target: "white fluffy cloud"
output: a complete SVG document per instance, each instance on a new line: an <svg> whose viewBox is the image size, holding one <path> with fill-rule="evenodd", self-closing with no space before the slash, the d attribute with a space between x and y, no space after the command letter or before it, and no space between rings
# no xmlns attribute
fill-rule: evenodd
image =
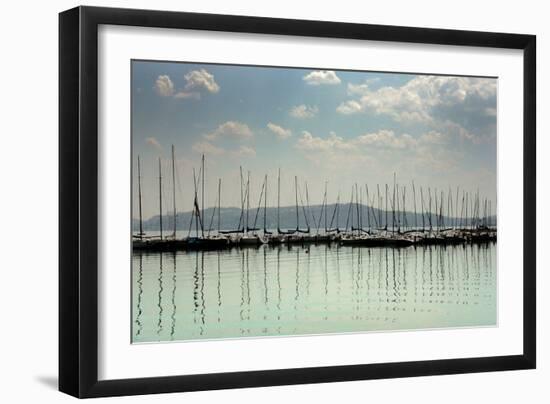
<svg viewBox="0 0 550 404"><path fill-rule="evenodd" d="M355 146L350 142L345 140L341 137L337 136L335 133L331 132L327 138L315 137L311 133L307 131L303 131L301 136L296 143L296 148L307 151L320 151L343 150L347 150L354 149Z"/></svg>
<svg viewBox="0 0 550 404"><path fill-rule="evenodd" d="M423 134L417 138L405 133L400 135L391 130L382 129L376 132L368 133L349 139L346 139L331 132L327 138L313 136L309 131L303 131L295 146L299 149L306 151L325 151L329 152L342 151L364 152L366 148L394 149L411 150L418 146L439 145L443 144L447 141L447 137L440 133L435 131L430 131Z"/></svg>
<svg viewBox="0 0 550 404"><path fill-rule="evenodd" d="M322 70L320 71L314 71L310 73L303 77L303 79L308 85L312 85L316 86L321 85L334 85L342 83L340 79L334 71L326 71Z"/></svg>
<svg viewBox="0 0 550 404"><path fill-rule="evenodd" d="M352 96L355 95L363 95L367 94L370 90L370 88L368 84L367 83L359 84L348 83L347 88L348 95Z"/></svg>
<svg viewBox="0 0 550 404"><path fill-rule="evenodd" d="M442 106L451 106L465 102L470 97L485 100L496 97L496 81L492 79L469 78L464 77L430 76L419 76L400 87L383 87L374 91L369 89L367 84L359 85L348 84L348 93L361 95L360 99L343 102L337 109L338 112L345 114L369 111L378 114L386 114L398 121L431 121L433 109Z"/></svg>
<svg viewBox="0 0 550 404"><path fill-rule="evenodd" d="M291 116L301 119L312 118L317 115L318 111L318 107L316 106L309 106L304 104L300 104L302 105L295 106L291 108L290 113Z"/></svg>
<svg viewBox="0 0 550 404"><path fill-rule="evenodd" d="M229 138L241 140L245 140L253 137L253 133L250 128L246 124L236 121L228 121L218 126L213 132L212 132L203 136L210 141L220 138Z"/></svg>
<svg viewBox="0 0 550 404"><path fill-rule="evenodd" d="M353 143L359 146L371 146L384 148L399 149L411 148L417 145L417 140L408 134L396 135L392 130L379 130L381 131L361 135L354 139Z"/></svg>
<svg viewBox="0 0 550 404"><path fill-rule="evenodd" d="M494 118L496 114L496 79L438 76L417 76L402 86L398 87L385 86L371 91L368 83L360 84L348 84L348 94L359 97L342 102L336 109L339 114L348 115L366 112L373 114L388 116L397 122L405 124L413 124L417 123L430 126L440 132L450 127L462 138L470 139L475 142L482 138L486 139L493 137L496 132L496 123Z"/></svg>
<svg viewBox="0 0 550 404"><path fill-rule="evenodd" d="M350 115L356 113L361 112L363 107L362 106L360 102L353 100L349 100L342 103L338 106L336 110L340 113L346 115Z"/></svg>
<svg viewBox="0 0 550 404"><path fill-rule="evenodd" d="M183 90L176 91L176 88L171 78L167 75L159 75L154 84L154 89L159 96L166 97L172 97L178 99L192 99L199 100L201 96L198 90L203 89L211 93L219 93L220 87L216 82L213 75L204 69L192 71L185 75L184 76L186 83Z"/></svg>
<svg viewBox="0 0 550 404"><path fill-rule="evenodd" d="M184 76L187 82L185 86L185 90L188 90L198 88L202 88L206 89L209 93L216 93L220 91L220 86L216 82L213 75L204 69L192 71Z"/></svg>
<svg viewBox="0 0 550 404"><path fill-rule="evenodd" d="M165 97L169 97L173 95L174 93L174 85L172 81L168 75L159 75L155 82L154 89L157 93L159 95Z"/></svg>
<svg viewBox="0 0 550 404"><path fill-rule="evenodd" d="M268 129L272 132L280 139L285 139L289 138L292 134L291 130L290 129L286 129L280 126L270 122L267 125Z"/></svg>

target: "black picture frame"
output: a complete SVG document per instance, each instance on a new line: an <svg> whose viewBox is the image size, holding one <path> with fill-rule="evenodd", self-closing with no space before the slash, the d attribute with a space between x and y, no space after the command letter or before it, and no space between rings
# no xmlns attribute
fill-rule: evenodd
<svg viewBox="0 0 550 404"><path fill-rule="evenodd" d="M495 371L523 369L534 369L536 365L536 100L536 37L532 35L463 31L271 18L90 7L78 7L59 14L59 347L59 391L81 398L283 385ZM517 49L522 50L524 63L523 92L523 179L524 183L523 196L523 351L521 355L322 367L271 370L98 381L98 111L98 26L102 24L132 26L350 39L379 41Z"/></svg>

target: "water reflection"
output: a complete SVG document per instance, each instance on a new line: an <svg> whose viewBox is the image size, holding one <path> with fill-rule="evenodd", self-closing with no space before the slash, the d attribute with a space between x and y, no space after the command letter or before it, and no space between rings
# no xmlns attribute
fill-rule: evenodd
<svg viewBox="0 0 550 404"><path fill-rule="evenodd" d="M244 336L312 334L382 330L491 325L496 324L496 244L412 247L397 249L391 248L341 247L325 245L304 247L284 246L208 251L152 253L136 252L133 256L133 338L135 342L222 338Z"/></svg>

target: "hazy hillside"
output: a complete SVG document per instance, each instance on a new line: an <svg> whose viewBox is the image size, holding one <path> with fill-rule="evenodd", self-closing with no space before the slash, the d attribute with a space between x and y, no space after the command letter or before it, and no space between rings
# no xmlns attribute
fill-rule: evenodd
<svg viewBox="0 0 550 404"><path fill-rule="evenodd" d="M327 205L327 226L330 226L331 219L333 228L338 224L341 229L346 225L349 210L350 223L353 215L353 224L357 227L357 208L355 203L350 211L349 203L339 205L339 214L334 214L335 204ZM222 230L234 229L238 226L241 213L241 208L221 208L220 221ZM364 229L368 227L369 216L371 226L375 227L376 223L374 215L377 221L381 216L381 226L385 226L386 213L377 209L372 209L362 204L362 220ZM280 207L280 229L289 229L296 228L296 207ZM316 228L320 218L320 227L325 228L325 213L321 217L322 205L318 205L305 208L310 228ZM257 215L256 227L263 228L264 214L264 208L250 209L248 215L250 228L253 224ZM191 218L191 212L177 212L177 230L188 230ZM203 215L203 222L206 230L212 222L212 230L217 229L217 211L212 221L213 208L207 208ZM266 220L267 228L277 229L277 208L266 208ZM143 221L143 230L159 230L159 215L153 217ZM173 215L163 215L163 228L168 229L173 229ZM405 219L409 226L415 226L415 217L414 212L405 212ZM307 228L303 208L299 206L299 214L300 228ZM448 226L455 223L455 219L444 216L444 225ZM422 226L422 215L417 212L416 219L418 226ZM387 215L389 227L393 223L391 210ZM139 229L139 220L134 218L133 223L134 230ZM496 225L496 218L493 214L490 225ZM432 213L432 225L436 225L436 217ZM423 220L428 227L428 218L426 213ZM403 226L403 216L401 212L400 221ZM371 215L366 215L369 210ZM312 222L315 217L316 223Z"/></svg>

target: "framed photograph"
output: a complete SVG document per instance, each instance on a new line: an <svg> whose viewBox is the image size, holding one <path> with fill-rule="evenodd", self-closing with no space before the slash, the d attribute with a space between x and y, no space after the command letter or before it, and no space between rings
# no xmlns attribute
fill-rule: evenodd
<svg viewBox="0 0 550 404"><path fill-rule="evenodd" d="M526 369L536 368L535 216L536 39L530 35L479 32L174 12L79 7L60 13L60 146L59 389L78 398Z"/></svg>

